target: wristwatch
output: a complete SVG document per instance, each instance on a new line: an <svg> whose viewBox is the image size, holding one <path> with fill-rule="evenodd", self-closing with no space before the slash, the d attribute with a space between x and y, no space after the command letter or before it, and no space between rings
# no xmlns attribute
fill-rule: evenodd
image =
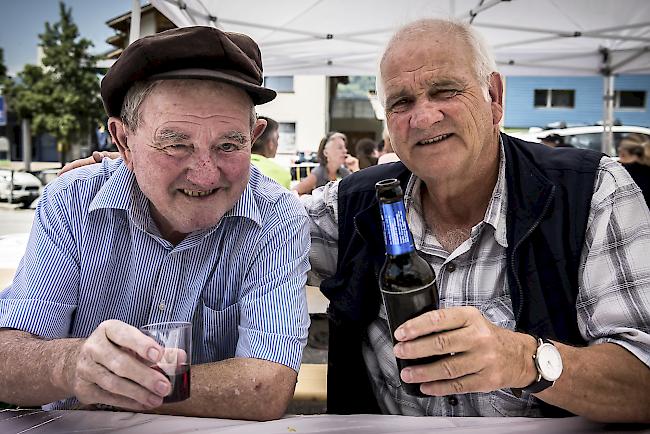
<svg viewBox="0 0 650 434"><path fill-rule="evenodd" d="M533 383L521 389L512 389L517 397L521 397L521 391L525 391L529 393L538 393L552 386L560 376L563 370L563 365L561 355L559 351L552 342L546 339L533 336L537 339L538 345L535 354L532 356L537 370L537 376Z"/></svg>

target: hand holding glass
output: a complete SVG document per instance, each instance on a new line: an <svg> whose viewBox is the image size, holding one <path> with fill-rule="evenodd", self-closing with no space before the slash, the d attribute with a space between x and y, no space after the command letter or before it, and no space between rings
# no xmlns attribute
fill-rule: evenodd
<svg viewBox="0 0 650 434"><path fill-rule="evenodd" d="M191 348L192 330L191 323L187 322L163 322L159 323L150 324L140 327L140 331L151 337L159 344L163 347L163 354L160 360L153 368L164 374L169 380L172 386L171 392L164 398L163 403L180 402L190 397L190 384Z"/></svg>

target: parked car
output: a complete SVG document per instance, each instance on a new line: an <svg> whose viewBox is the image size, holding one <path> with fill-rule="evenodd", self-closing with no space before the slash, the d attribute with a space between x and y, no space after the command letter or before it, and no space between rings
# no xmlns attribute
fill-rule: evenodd
<svg viewBox="0 0 650 434"><path fill-rule="evenodd" d="M579 126L563 128L550 129L532 128L526 133L513 133L512 136L526 140L540 142L542 138L553 135L558 135L564 137L564 143L573 147L601 151L602 147L602 135L604 128L602 125L593 125L591 126ZM650 128L635 126L626 126L616 125L612 127L614 146L614 152L612 156L618 155L618 145L623 138L630 134L640 134L650 141Z"/></svg>
<svg viewBox="0 0 650 434"><path fill-rule="evenodd" d="M14 203L20 203L27 207L40 196L42 189L42 183L38 178L30 173L3 169L0 169L0 200L5 201L10 201ZM13 181L12 178L12 171L13 173Z"/></svg>
<svg viewBox="0 0 650 434"><path fill-rule="evenodd" d="M56 168L58 169L46 169L33 172L34 175L39 178L43 185L47 184L58 177L58 173L60 169Z"/></svg>

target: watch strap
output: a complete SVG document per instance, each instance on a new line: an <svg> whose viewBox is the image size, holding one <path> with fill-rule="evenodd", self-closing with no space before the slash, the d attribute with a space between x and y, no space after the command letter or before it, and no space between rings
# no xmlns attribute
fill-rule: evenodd
<svg viewBox="0 0 650 434"><path fill-rule="evenodd" d="M511 390L516 397L520 398L523 391L530 393L537 393L542 391L550 387L554 384L554 381L550 381L543 378L539 370L536 358L537 358L537 350L542 344L547 343L553 345L553 343L547 339L541 338L533 334L530 335L537 341L537 345L535 353L532 356L535 367L537 371L537 376L533 382L529 385L523 388L511 388Z"/></svg>

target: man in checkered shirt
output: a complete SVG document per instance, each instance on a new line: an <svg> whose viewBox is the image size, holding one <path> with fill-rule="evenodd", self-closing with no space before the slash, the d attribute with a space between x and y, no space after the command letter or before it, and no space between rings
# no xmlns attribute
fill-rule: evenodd
<svg viewBox="0 0 650 434"><path fill-rule="evenodd" d="M383 413L413 415L470 416L558 416L570 413L601 421L650 421L650 218L650 214L638 187L618 163L597 153L575 149L552 149L501 134L503 80L486 45L471 27L442 20L424 20L407 25L392 38L383 54L378 82L391 140L401 162L366 169L340 181L331 183L302 198L312 219L312 268L330 302L330 343L327 411L335 413ZM441 308L403 323L391 337L376 277L385 253L373 183L386 178L399 178L404 190L409 223L417 250L435 269ZM443 354L439 361L398 371L395 358L412 359ZM418 383L426 397L411 396L401 389L400 382Z"/></svg>

